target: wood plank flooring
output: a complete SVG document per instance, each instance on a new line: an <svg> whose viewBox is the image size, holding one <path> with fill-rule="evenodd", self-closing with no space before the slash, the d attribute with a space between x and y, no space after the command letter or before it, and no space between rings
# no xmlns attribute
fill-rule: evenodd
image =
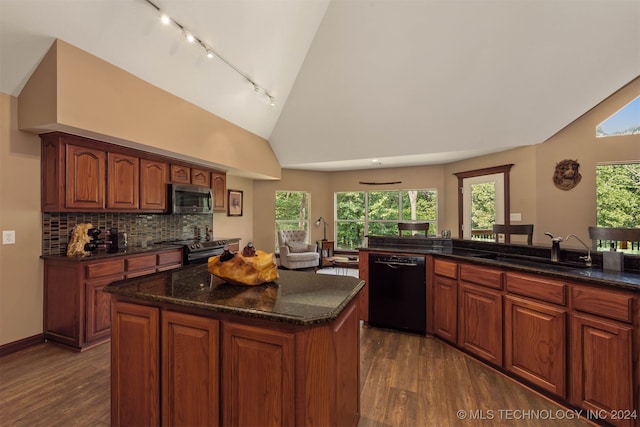
<svg viewBox="0 0 640 427"><path fill-rule="evenodd" d="M364 326L361 330L361 378L362 386L360 427L412 426L515 426L560 427L587 426L584 422L576 420L536 419L533 413L556 417L566 414L565 410L486 367L472 358L433 338L383 330ZM0 358L0 426L110 426L110 343L104 344L82 353L73 352L50 343L44 343L16 353ZM466 419L462 420L456 415L459 410L465 411ZM527 418L516 410L530 411Z"/></svg>

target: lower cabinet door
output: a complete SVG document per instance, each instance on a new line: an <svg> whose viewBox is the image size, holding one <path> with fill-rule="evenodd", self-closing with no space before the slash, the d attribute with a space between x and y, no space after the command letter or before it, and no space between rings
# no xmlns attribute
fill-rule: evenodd
<svg viewBox="0 0 640 427"><path fill-rule="evenodd" d="M633 404L633 381L632 370L633 358L632 337L633 329L630 325L626 325L592 316L573 314L571 322L571 346L572 354L570 362L571 370L571 403L591 411L595 414L602 414L608 422L618 426L632 426L639 415Z"/></svg>
<svg viewBox="0 0 640 427"><path fill-rule="evenodd" d="M240 324L225 322L223 326L223 351L222 366L223 385L222 389L223 425L236 426L293 426L295 422L294 381L294 335L290 333Z"/></svg>
<svg viewBox="0 0 640 427"><path fill-rule="evenodd" d="M219 320L169 311L162 311L162 424L169 426L220 426L219 400Z"/></svg>
<svg viewBox="0 0 640 427"><path fill-rule="evenodd" d="M160 336L160 317L158 308L114 301L112 305L112 333L111 350L112 354L111 401L111 426L160 426Z"/></svg>
<svg viewBox="0 0 640 427"><path fill-rule="evenodd" d="M566 314L564 309L547 304L543 304L510 296L505 296L505 368L511 372L549 391L562 398L566 398Z"/></svg>
<svg viewBox="0 0 640 427"><path fill-rule="evenodd" d="M503 322L502 307L502 295L498 291L464 282L459 282L459 314L458 345L468 351L497 366L502 366L503 358L503 343L502 326Z"/></svg>
<svg viewBox="0 0 640 427"><path fill-rule="evenodd" d="M122 279L122 276L118 276L107 279L89 281L85 283L86 315L85 341L89 342L109 337L111 333L111 301L110 294L102 292L103 288L114 281Z"/></svg>
<svg viewBox="0 0 640 427"><path fill-rule="evenodd" d="M436 335L443 339L455 344L457 340L457 318L458 320L457 309L458 304L457 297L457 281L452 279L440 276L435 276L434 305L434 330Z"/></svg>

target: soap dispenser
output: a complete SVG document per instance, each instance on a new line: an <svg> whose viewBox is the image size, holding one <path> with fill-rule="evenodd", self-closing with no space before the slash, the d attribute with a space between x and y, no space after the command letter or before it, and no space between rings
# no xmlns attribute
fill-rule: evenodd
<svg viewBox="0 0 640 427"><path fill-rule="evenodd" d="M624 269L624 253L616 251L616 246L615 242L610 242L610 251L602 253L603 263L603 270L622 272Z"/></svg>

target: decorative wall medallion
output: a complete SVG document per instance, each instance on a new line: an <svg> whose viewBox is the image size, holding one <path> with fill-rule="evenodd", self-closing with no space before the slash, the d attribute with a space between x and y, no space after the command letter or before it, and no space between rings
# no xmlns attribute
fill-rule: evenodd
<svg viewBox="0 0 640 427"><path fill-rule="evenodd" d="M556 187L563 190L569 190L575 187L580 182L582 177L579 171L580 164L576 160L572 160L566 159L556 164L555 171L553 177L553 181Z"/></svg>

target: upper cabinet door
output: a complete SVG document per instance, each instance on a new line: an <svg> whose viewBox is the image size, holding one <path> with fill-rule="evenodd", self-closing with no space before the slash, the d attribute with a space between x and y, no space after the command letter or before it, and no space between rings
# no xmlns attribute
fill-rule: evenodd
<svg viewBox="0 0 640 427"><path fill-rule="evenodd" d="M171 175L170 180L174 183L182 183L187 184L191 183L191 168L184 166L172 164L171 167Z"/></svg>
<svg viewBox="0 0 640 427"><path fill-rule="evenodd" d="M167 207L167 187L168 167L167 163L160 162L144 159L140 159L140 209L159 211L166 211Z"/></svg>
<svg viewBox="0 0 640 427"><path fill-rule="evenodd" d="M226 212L226 173L212 172L211 175L211 187L213 190L214 206L213 204L214 211L221 212Z"/></svg>
<svg viewBox="0 0 640 427"><path fill-rule="evenodd" d="M210 187L210 172L206 170L197 169L195 168L191 168L191 182L193 185L197 185L206 187Z"/></svg>
<svg viewBox="0 0 640 427"><path fill-rule="evenodd" d="M69 144L67 147L66 178L67 179L66 204L66 208L78 208L101 209L105 208L106 155L106 151L96 150Z"/></svg>
<svg viewBox="0 0 640 427"><path fill-rule="evenodd" d="M107 156L108 160L108 187L107 185L108 200L107 207L111 209L137 209L139 205L139 158L122 154L109 152Z"/></svg>

